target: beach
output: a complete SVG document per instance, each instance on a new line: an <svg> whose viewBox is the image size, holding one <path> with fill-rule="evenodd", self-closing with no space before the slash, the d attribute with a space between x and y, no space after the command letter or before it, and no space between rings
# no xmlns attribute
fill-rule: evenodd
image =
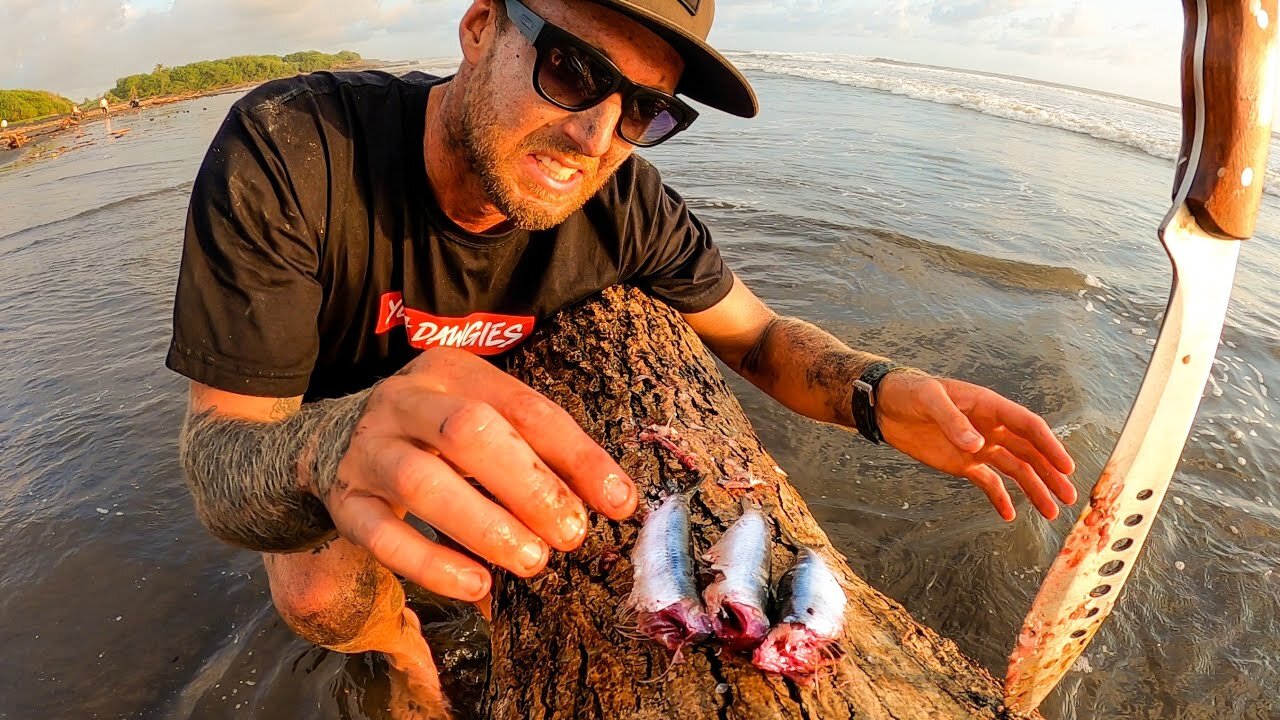
<svg viewBox="0 0 1280 720"><path fill-rule="evenodd" d="M23 159L30 161L56 156L82 145L78 143L59 142L59 138L65 136L83 137L85 127L98 122L108 122L113 118L126 119L159 107L227 94L243 94L261 82L249 82L212 88L206 91L181 93L108 104L107 113L96 107L90 110L13 123L0 133L0 166ZM335 71L356 71L380 69L395 72L411 66L412 62L392 62L376 60L367 60L334 68ZM33 145L41 148L35 152L29 153Z"/></svg>
<svg viewBox="0 0 1280 720"><path fill-rule="evenodd" d="M706 111L688 133L644 153L710 229L732 269L776 310L815 322L856 347L993 388L1044 415L1078 461L1073 481L1085 499L1120 432L1159 328L1172 276L1154 232L1169 204L1180 119L1169 109L1110 96L992 76L826 55L734 53L761 97L762 116L749 121ZM68 152L0 165L0 446L0 644L0 718L384 718L385 672L379 660L331 654L298 639L275 615L259 556L217 543L197 522L177 463L176 437L185 407L185 380L163 368L188 195L205 150L238 92L150 108L83 127ZM1042 709L1049 720L1275 718L1280 713L1280 435L1275 377L1280 376L1280 314L1274 301L1280 257L1280 205L1272 170L1255 238L1245 244L1217 363L1181 463L1140 562L1111 618ZM762 439L854 570L998 676L1044 575L1085 500L1050 523L1020 499L1015 523L1002 523L980 491L842 430L799 418L737 377L730 382ZM468 614L426 603L426 629L454 700L464 708L475 698L487 650L483 624Z"/></svg>

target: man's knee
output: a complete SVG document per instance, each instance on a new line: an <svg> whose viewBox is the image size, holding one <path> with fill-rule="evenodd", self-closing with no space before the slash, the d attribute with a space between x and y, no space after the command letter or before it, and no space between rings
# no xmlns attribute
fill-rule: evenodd
<svg viewBox="0 0 1280 720"><path fill-rule="evenodd" d="M376 648L363 646L369 644L367 636L375 627L390 622L398 622L404 607L404 592L395 576L366 554L349 552L333 547L319 553L303 553L287 555L264 555L273 601L280 615L295 632L308 641L342 652L360 652Z"/></svg>

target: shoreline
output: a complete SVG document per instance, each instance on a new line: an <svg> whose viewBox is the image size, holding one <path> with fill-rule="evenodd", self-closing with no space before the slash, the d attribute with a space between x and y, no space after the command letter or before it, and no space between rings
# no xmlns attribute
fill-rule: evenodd
<svg viewBox="0 0 1280 720"><path fill-rule="evenodd" d="M89 127L116 119L134 117L149 109L250 89L261 83L248 83L204 92L140 100L137 108L124 103L111 108L105 116L101 111L82 112L78 118L70 114L16 128L11 125L6 132L0 135L0 172L22 165L59 157L64 153L92 145L94 142L58 144L64 136L78 137ZM124 137L130 132L129 128L111 132L108 124L108 130L114 138ZM17 147L11 147L10 138L20 137Z"/></svg>
<svg viewBox="0 0 1280 720"><path fill-rule="evenodd" d="M78 115L66 114L26 124L15 125L11 124L4 132L0 133L0 150L20 151L37 142L48 139L60 133L116 117L136 115L145 109L249 89L259 84L254 82L197 93L192 93L139 100L137 107L126 104L119 104L110 108L106 115L99 110L85 111ZM7 147L14 138L21 139L17 147Z"/></svg>
<svg viewBox="0 0 1280 720"><path fill-rule="evenodd" d="M98 109L82 112L78 115L66 114L24 123L11 124L4 131L0 131L0 169L24 159L37 144L51 140L63 134L114 118L136 115L147 109L252 89L271 80L261 80L197 92L142 99L135 107L126 102L111 106L105 115ZM413 61L399 62L373 61L356 63L332 68L328 71L367 71L411 65Z"/></svg>

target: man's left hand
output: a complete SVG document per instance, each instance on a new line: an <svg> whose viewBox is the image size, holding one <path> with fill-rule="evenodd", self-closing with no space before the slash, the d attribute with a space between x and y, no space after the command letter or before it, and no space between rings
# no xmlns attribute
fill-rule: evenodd
<svg viewBox="0 0 1280 720"><path fill-rule="evenodd" d="M1073 505L1078 495L1066 476L1074 471L1074 462L1046 422L1037 414L989 389L956 380L898 372L886 376L877 389L877 415L881 434L890 445L928 466L968 480L984 491L1001 517L1010 522L1016 516L1011 498L998 472L1014 480L1043 516L1054 520L1058 514L1058 501Z"/></svg>

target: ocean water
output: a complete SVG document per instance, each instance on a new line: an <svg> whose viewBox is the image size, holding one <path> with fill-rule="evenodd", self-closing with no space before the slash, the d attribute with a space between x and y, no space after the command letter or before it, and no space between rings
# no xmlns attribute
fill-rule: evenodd
<svg viewBox="0 0 1280 720"><path fill-rule="evenodd" d="M836 56L745 53L734 55L762 96L763 114L750 122L709 112L681 138L646 153L711 228L736 272L777 310L815 321L852 344L993 388L1045 414L1078 461L1075 484L1086 497L1119 432L1142 375L1168 292L1171 272L1154 232L1168 205L1179 120L1169 108L1009 79ZM184 382L162 367L187 194L205 148L235 94L178 104L114 122L132 133L114 141L101 124L56 142L69 148L57 158L0 165L0 556L0 718L380 718L386 688L377 662L327 653L295 638L273 613L258 557L213 542L196 522L176 464L174 440L184 404ZM1246 243L1215 373L1152 538L1111 619L1043 708L1048 718L1272 718L1280 716L1280 489L1280 443L1273 378L1280 376L1280 314L1272 304L1280 261L1280 198L1267 194L1255 239ZM1018 627L1077 510L1044 522L1022 501L1014 524L1001 523L980 492L839 430L798 418L745 383L733 385L762 437L855 570L1000 677ZM432 609L428 633L457 693L471 693L483 652L482 630Z"/></svg>

